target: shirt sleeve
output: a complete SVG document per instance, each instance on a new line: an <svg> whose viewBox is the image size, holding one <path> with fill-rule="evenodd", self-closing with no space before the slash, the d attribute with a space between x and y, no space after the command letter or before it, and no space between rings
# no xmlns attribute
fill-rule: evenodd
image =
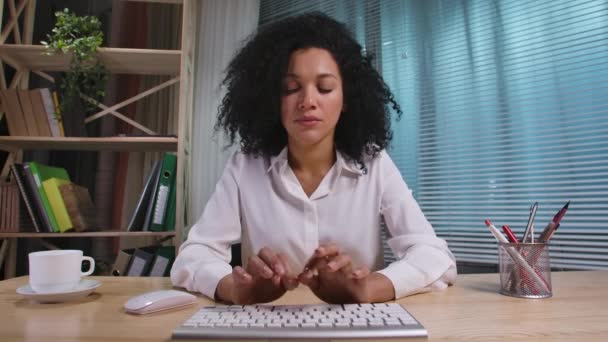
<svg viewBox="0 0 608 342"><path fill-rule="evenodd" d="M171 270L170 275L173 285L183 287L190 291L199 292L214 300L216 288L221 279L233 271L229 263L231 259L231 245L240 240L241 234L238 187L236 180L239 161L238 153L235 153L226 165L222 175L200 218L190 229L187 240L181 245L179 252Z"/></svg>
<svg viewBox="0 0 608 342"><path fill-rule="evenodd" d="M457 275L455 259L444 240L437 237L431 225L424 215L398 170L388 155L383 152L381 167L386 180L383 189L381 204L381 212L391 236L387 243L398 260L378 272L389 278L393 284L396 298L402 297L418 293L444 289L449 285L453 284Z"/></svg>

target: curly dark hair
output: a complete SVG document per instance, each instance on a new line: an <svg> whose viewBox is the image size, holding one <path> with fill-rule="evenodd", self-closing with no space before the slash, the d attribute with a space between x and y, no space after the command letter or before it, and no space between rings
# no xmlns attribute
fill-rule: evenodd
<svg viewBox="0 0 608 342"><path fill-rule="evenodd" d="M357 163L363 164L364 154L375 156L390 143L392 136L389 104L400 118L402 112L392 93L372 64L372 56L363 52L362 48L352 36L346 26L322 13L313 12L291 17L260 27L256 34L252 35L228 65L222 85L228 90L218 110L218 119L215 126L216 131L223 129L233 145L240 136L240 146L243 153L252 155L269 157L277 154L287 145L287 133L281 122L281 110L282 82L286 72L291 54L296 50L315 47L329 51L337 63L342 78L345 110L340 116L335 133L335 148Z"/></svg>

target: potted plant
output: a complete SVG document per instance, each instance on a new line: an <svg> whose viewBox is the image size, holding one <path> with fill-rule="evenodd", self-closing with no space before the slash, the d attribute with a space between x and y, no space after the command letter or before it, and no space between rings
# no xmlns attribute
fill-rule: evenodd
<svg viewBox="0 0 608 342"><path fill-rule="evenodd" d="M86 115L97 110L96 103L82 100L87 97L101 103L105 95L105 88L108 77L108 72L100 62L96 53L103 41L103 34L100 20L93 16L78 16L66 9L55 13L56 23L51 34L47 35L47 41L40 42L46 47L48 54L65 53L71 53L72 57L68 71L58 81L59 110L63 118L64 128L66 128L66 135L79 135L84 133L84 119ZM73 123L82 129L75 129L82 132L68 133L68 128ZM67 120L75 120L79 122L72 123Z"/></svg>

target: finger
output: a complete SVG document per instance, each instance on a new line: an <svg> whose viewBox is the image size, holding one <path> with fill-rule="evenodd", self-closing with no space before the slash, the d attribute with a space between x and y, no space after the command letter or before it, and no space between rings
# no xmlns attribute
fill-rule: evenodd
<svg viewBox="0 0 608 342"><path fill-rule="evenodd" d="M252 276L256 277L260 277L265 279L269 279L273 277L274 273L270 267L260 258L257 256L252 256L248 258L247 270Z"/></svg>
<svg viewBox="0 0 608 342"><path fill-rule="evenodd" d="M327 270L330 272L342 271L346 274L352 273L352 260L350 256L345 254L341 254L330 259L327 265Z"/></svg>
<svg viewBox="0 0 608 342"><path fill-rule="evenodd" d="M305 268L305 270L309 270L313 272L313 273L317 273L322 270L324 270L327 266L328 261L329 263L329 257L325 257L321 258L316 258L312 260L308 267Z"/></svg>
<svg viewBox="0 0 608 342"><path fill-rule="evenodd" d="M281 281L282 277L277 274L275 274L272 278L272 282L274 286L279 287L281 285Z"/></svg>
<svg viewBox="0 0 608 342"><path fill-rule="evenodd" d="M298 278L296 277L281 277L280 280L282 287L286 290L292 290L298 287L299 283Z"/></svg>
<svg viewBox="0 0 608 342"><path fill-rule="evenodd" d="M289 260L286 254L282 253L277 253L276 256L276 262L278 267L276 271L282 276L290 276L293 278L294 276L289 265Z"/></svg>
<svg viewBox="0 0 608 342"><path fill-rule="evenodd" d="M319 287L319 282L318 278L311 268L301 273L298 277L298 281L303 284L307 286L313 290L317 290Z"/></svg>
<svg viewBox="0 0 608 342"><path fill-rule="evenodd" d="M329 243L327 244L323 244L316 248L308 262L306 263L305 268L307 267L310 268L312 264L316 261L316 259L329 257L337 255L341 253L340 249L338 245L334 243Z"/></svg>
<svg viewBox="0 0 608 342"><path fill-rule="evenodd" d="M277 256L271 249L267 247L263 247L258 253L258 257L262 260L276 273L280 275L285 274L285 269L281 262L277 257Z"/></svg>
<svg viewBox="0 0 608 342"><path fill-rule="evenodd" d="M352 277L355 279L362 279L366 277L370 274L370 270L368 267L364 266L361 267L357 269L352 272Z"/></svg>
<svg viewBox="0 0 608 342"><path fill-rule="evenodd" d="M332 256L337 255L341 253L339 246L335 243L326 243L328 244L323 244L318 247L315 251L315 257L319 257Z"/></svg>
<svg viewBox="0 0 608 342"><path fill-rule="evenodd" d="M285 254L279 252L276 256L279 261L283 267L285 272L281 278L282 282L284 288L288 290L294 289L298 284L297 275L292 272L289 265L288 258Z"/></svg>
<svg viewBox="0 0 608 342"><path fill-rule="evenodd" d="M238 283L239 284L247 285L251 283L253 279L253 277L241 267L237 266L233 268L232 273L234 281Z"/></svg>

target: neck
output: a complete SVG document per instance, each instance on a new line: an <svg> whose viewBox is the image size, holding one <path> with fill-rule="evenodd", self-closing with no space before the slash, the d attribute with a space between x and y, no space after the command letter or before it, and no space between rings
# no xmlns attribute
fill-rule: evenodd
<svg viewBox="0 0 608 342"><path fill-rule="evenodd" d="M328 143L311 146L304 146L293 143L288 143L288 162L294 171L303 171L309 173L324 175L332 167L336 160L336 154L333 141L329 145Z"/></svg>

